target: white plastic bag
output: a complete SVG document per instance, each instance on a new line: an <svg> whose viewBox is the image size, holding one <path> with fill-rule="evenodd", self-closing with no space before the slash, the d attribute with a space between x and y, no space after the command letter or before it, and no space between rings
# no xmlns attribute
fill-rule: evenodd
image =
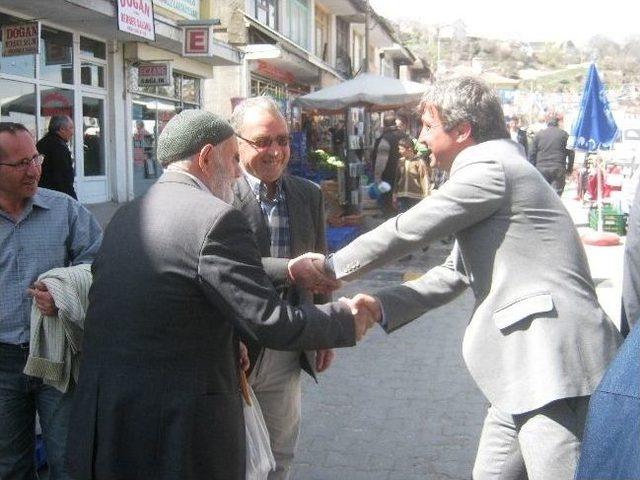
<svg viewBox="0 0 640 480"><path fill-rule="evenodd" d="M244 405L244 413L246 437L246 480L266 480L270 471L275 469L276 463L270 445L270 440L268 431L259 404L253 391L249 385L246 385L246 392L250 401L249 405L245 398Z"/></svg>

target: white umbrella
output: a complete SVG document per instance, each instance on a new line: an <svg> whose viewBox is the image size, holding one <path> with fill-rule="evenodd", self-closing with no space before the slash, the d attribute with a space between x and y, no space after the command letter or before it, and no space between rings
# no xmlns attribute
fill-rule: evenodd
<svg viewBox="0 0 640 480"><path fill-rule="evenodd" d="M326 112L336 112L352 106L368 106L372 111L391 110L407 105L418 103L426 90L428 85L415 82L401 80L367 73L363 73L351 80L329 87L295 99L295 103L303 108L314 109Z"/></svg>

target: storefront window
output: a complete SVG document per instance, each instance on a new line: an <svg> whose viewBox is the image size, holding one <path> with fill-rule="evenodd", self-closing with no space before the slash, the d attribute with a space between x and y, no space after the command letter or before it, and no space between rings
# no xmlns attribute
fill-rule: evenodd
<svg viewBox="0 0 640 480"><path fill-rule="evenodd" d="M40 93L41 109L41 113L43 131L40 132L40 138L47 131L49 122L52 116L61 115L65 115L74 120L74 92L71 90L56 88L48 88L42 87ZM75 137L72 137L70 149L74 152L73 144L75 144Z"/></svg>
<svg viewBox="0 0 640 480"><path fill-rule="evenodd" d="M104 66L99 65L89 62L82 61L81 66L81 83L88 86L104 88L105 85L104 80Z"/></svg>
<svg viewBox="0 0 640 480"><path fill-rule="evenodd" d="M181 92L183 101L187 102L198 103L200 96L199 87L200 83L194 78L186 77L182 77L182 87Z"/></svg>
<svg viewBox="0 0 640 480"><path fill-rule="evenodd" d="M33 78L35 77L35 54L6 57L1 57L2 45L1 36L0 39L0 73L8 74ZM24 22L19 19L11 16L0 13L0 26Z"/></svg>
<svg viewBox="0 0 640 480"><path fill-rule="evenodd" d="M87 58L91 58L101 60L106 60L106 44L103 42L91 39L84 37L80 37L80 53L82 57Z"/></svg>
<svg viewBox="0 0 640 480"><path fill-rule="evenodd" d="M135 95L133 99L132 113L133 125L133 170L134 196L143 195L162 173L163 169L156 159L156 139L171 118L177 114L179 110L177 104L147 97Z"/></svg>
<svg viewBox="0 0 640 480"><path fill-rule="evenodd" d="M104 126L104 100L90 97L83 97L82 105L83 111L83 141L84 163L84 176L98 176L105 175L105 149Z"/></svg>
<svg viewBox="0 0 640 480"><path fill-rule="evenodd" d="M41 37L40 72L40 79L60 83L73 84L73 37L71 33L65 32L44 27L42 27Z"/></svg>
<svg viewBox="0 0 640 480"><path fill-rule="evenodd" d="M31 84L7 80L0 79L0 92L3 92L0 96L0 119L4 122L15 122L24 124L29 130L35 138L37 136L36 127L36 105L35 86Z"/></svg>

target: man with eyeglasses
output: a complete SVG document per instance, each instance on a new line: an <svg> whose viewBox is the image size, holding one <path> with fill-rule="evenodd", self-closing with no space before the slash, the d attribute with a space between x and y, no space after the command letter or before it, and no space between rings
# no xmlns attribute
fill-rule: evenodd
<svg viewBox="0 0 640 480"><path fill-rule="evenodd" d="M237 136L240 164L243 174L234 187L234 205L244 213L250 224L259 248L265 270L282 296L295 305L303 303L325 303L330 300L327 292L337 286L336 282L327 280L326 284L304 279L293 269L290 259L308 252L326 253L325 223L322 195L318 186L305 179L285 174L290 155L289 134L286 122L275 102L267 97L248 98L235 109L231 121ZM318 350L314 352L286 352L263 348L255 342L247 341L252 370L249 379L260 404L271 439L272 448L277 465L275 471L270 473L269 479L288 479L300 426L301 402L300 368L316 379L316 372L327 370L334 356L333 350ZM308 258L324 259L323 255L308 254Z"/></svg>
<svg viewBox="0 0 640 480"><path fill-rule="evenodd" d="M64 394L40 379L22 374L29 351L31 303L33 298L37 306L44 315L56 315L57 308L45 285L37 280L39 275L53 268L92 262L101 242L102 235L99 224L90 212L77 201L61 193L38 187L43 159L37 150L32 136L24 125L0 121L0 479L34 479L35 417L39 413L47 455L51 480L69 479L64 463L67 428L73 388Z"/></svg>
<svg viewBox="0 0 640 480"><path fill-rule="evenodd" d="M74 133L74 124L70 117L63 115L56 115L50 118L48 129L48 133L38 142L36 146L39 152L44 155L44 163L42 166L42 173L39 186L46 188L62 192L67 194L77 200L77 196L74 187L75 172L71 154L68 144Z"/></svg>
<svg viewBox="0 0 640 480"><path fill-rule="evenodd" d="M619 333L599 304L584 249L572 220L558 196L526 158L521 146L509 138L498 96L485 84L472 76L435 83L424 95L421 106L423 127L419 140L429 148L438 167L451 172L448 182L414 207L363 235L327 259L325 267L340 279L351 279L451 234L457 240L447 261L414 281L381 289L372 296L360 294L354 298L361 308L369 308L388 333L453 300L470 286L477 300L464 336L463 355L469 371L490 404L483 427L472 475L475 480L514 480L522 478L533 480L572 480L579 452L589 399L622 339Z"/></svg>

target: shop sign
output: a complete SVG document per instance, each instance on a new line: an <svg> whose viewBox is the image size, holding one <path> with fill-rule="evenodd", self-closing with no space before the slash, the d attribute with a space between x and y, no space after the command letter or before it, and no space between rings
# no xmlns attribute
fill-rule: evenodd
<svg viewBox="0 0 640 480"><path fill-rule="evenodd" d="M170 62L156 62L154 63L142 63L138 65L138 86L167 86L171 85L172 79L172 71Z"/></svg>
<svg viewBox="0 0 640 480"><path fill-rule="evenodd" d="M213 30L211 25L200 25L198 26L190 26L184 27L183 56L211 56L213 53Z"/></svg>
<svg viewBox="0 0 640 480"><path fill-rule="evenodd" d="M257 64L256 73L263 75L267 77L285 84L291 84L295 82L295 78L293 74L284 70L278 68L271 64L267 62L262 60L258 60Z"/></svg>
<svg viewBox="0 0 640 480"><path fill-rule="evenodd" d="M39 37L40 39L39 21L8 25L2 25L2 57L27 55L39 53Z"/></svg>
<svg viewBox="0 0 640 480"><path fill-rule="evenodd" d="M191 20L195 20L200 18L199 5L199 0L154 0L154 5L165 9Z"/></svg>
<svg viewBox="0 0 640 480"><path fill-rule="evenodd" d="M155 30L153 4L152 0L117 0L118 10L118 30L125 32L144 38L151 41L155 41Z"/></svg>

